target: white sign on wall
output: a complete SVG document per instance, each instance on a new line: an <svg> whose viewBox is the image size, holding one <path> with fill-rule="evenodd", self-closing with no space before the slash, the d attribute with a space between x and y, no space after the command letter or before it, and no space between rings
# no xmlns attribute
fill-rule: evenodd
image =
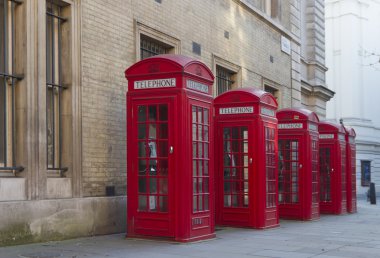
<svg viewBox="0 0 380 258"><path fill-rule="evenodd" d="M290 40L287 38L283 36L281 36L281 50L289 55L291 54L291 47Z"/></svg>

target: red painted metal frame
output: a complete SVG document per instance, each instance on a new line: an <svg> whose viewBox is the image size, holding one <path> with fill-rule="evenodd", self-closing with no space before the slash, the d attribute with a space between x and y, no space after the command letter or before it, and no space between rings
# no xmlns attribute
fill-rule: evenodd
<svg viewBox="0 0 380 258"><path fill-rule="evenodd" d="M356 146L355 141L356 133L354 129L346 127L346 137L345 135L346 143L346 152L347 150L346 159L347 163L346 167L347 171L346 177L347 185L346 189L347 195L347 211L350 213L357 213L357 207L356 184Z"/></svg>
<svg viewBox="0 0 380 258"><path fill-rule="evenodd" d="M347 212L346 191L346 149L345 130L342 125L324 121L319 123L320 153L320 167L322 167L322 160L321 151L328 150L331 156L331 166L328 172L331 179L330 189L331 195L331 200L325 201L321 196L320 201L320 212L328 214L344 214ZM322 183L322 171L321 174L321 185Z"/></svg>
<svg viewBox="0 0 380 258"><path fill-rule="evenodd" d="M213 144L212 85L215 78L209 68L199 61L181 55L159 55L139 61L125 71L125 75L128 80L127 105L127 237L162 238L183 242L196 241L215 237L214 228L214 187L213 162L209 162L208 175L204 177L209 179L209 188L205 183L201 184L202 191L208 191L208 208L205 203L200 211L193 212L193 171L192 126L192 106L202 107L204 121L199 122L203 129L202 134L206 134L207 125L209 130L208 139L202 139L202 148L208 155L200 153L204 167L213 154ZM167 155L168 164L167 168L168 190L153 182L164 194L155 194L151 199L151 193L146 194L148 197L138 192L145 190L140 190L138 181L139 175L139 155L138 138L137 111L138 106L142 109L144 105L150 106L161 105L168 107L168 123L167 140L167 149L162 151ZM166 173L164 177L148 175L145 179L149 180L156 177L160 180L166 179ZM143 131L143 138L150 134L149 128L147 133ZM163 197L163 205L155 199ZM139 195L143 201L139 209ZM146 151L152 151L150 147L145 147ZM167 206L164 198L168 197ZM147 184L146 188L151 189L151 186ZM163 158L157 157L158 162ZM144 138L145 144L149 141ZM152 212L155 207L158 211ZM145 169L155 171L153 168ZM160 140L156 140L158 145ZM147 204L143 204L147 200Z"/></svg>
<svg viewBox="0 0 380 258"><path fill-rule="evenodd" d="M319 119L316 113L303 108L288 108L277 111L278 125L279 123L278 135L279 141L298 141L298 154L296 166L298 175L297 179L298 191L294 194L297 198L289 200L286 195L285 186L278 194L282 196L283 200L279 200L279 214L280 218L288 219L307 220L314 220L320 218L319 205L319 170L318 166L319 160L318 156L319 152L318 127ZM292 178L294 171L292 166L289 166L287 172L284 159L283 178ZM288 154L293 157L294 149ZM283 151L279 149L279 154L287 150ZM281 172L279 167L279 178ZM293 185L288 186L293 188Z"/></svg>
<svg viewBox="0 0 380 258"><path fill-rule="evenodd" d="M215 116L216 149L215 158L216 184L216 223L220 225L242 227L247 227L261 229L279 226L278 208L277 195L278 197L277 184L277 120L275 116L275 112L277 108L277 103L272 95L263 91L252 88L240 88L223 93L214 100ZM248 127L248 154L245 158L248 163L248 203L246 207L230 207L228 204L224 206L224 163L223 128L239 128ZM234 109L238 107L252 107L251 112ZM271 133L270 139L266 139L266 131ZM267 186L268 184L272 185L268 191ZM222 114L221 109L228 110ZM252 162L248 161L252 158Z"/></svg>

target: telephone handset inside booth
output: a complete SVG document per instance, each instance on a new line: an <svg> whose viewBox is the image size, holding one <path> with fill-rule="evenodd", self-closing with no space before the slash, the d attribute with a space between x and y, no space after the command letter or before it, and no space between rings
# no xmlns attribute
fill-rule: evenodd
<svg viewBox="0 0 380 258"><path fill-rule="evenodd" d="M156 174L157 172L157 147L155 139L151 138L149 138L147 151L148 150L149 164L149 173L152 174Z"/></svg>
<svg viewBox="0 0 380 258"><path fill-rule="evenodd" d="M236 158L231 147L231 139L229 133L225 132L224 133L224 140L225 138L224 145L224 160L225 166L232 167L232 176L236 176Z"/></svg>
<svg viewBox="0 0 380 258"><path fill-rule="evenodd" d="M280 150L278 153L279 153L278 166L278 180L279 182L283 182L284 178L284 171L285 167L284 160L282 152L281 153L281 148L279 148ZM283 184L278 184L279 197L278 195L279 201L280 203L284 201L284 198L283 193L284 189ZM281 142L279 145L281 146Z"/></svg>
<svg viewBox="0 0 380 258"><path fill-rule="evenodd" d="M157 142L156 144L157 136L157 129L156 122L157 116L156 112L153 116L150 112L149 117L150 122L149 124L148 131L149 137L148 135L147 152L149 159L149 173L152 174L156 174L157 170Z"/></svg>

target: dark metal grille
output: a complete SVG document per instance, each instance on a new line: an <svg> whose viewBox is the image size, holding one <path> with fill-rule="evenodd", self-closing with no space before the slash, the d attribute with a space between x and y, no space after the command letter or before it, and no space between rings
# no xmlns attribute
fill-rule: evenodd
<svg viewBox="0 0 380 258"><path fill-rule="evenodd" d="M279 94L279 90L275 88L273 88L269 86L265 85L264 90L269 93L272 94L272 95L276 100L277 101L279 106L280 106Z"/></svg>
<svg viewBox="0 0 380 258"><path fill-rule="evenodd" d="M62 167L62 91L66 88L62 84L62 55L61 51L62 23L67 20L61 16L61 7L49 0L47 1L46 22L46 111L47 145L47 166L48 170L55 170L60 171L61 176L68 169Z"/></svg>
<svg viewBox="0 0 380 258"><path fill-rule="evenodd" d="M232 78L235 73L232 72L226 69L219 66L218 67L217 65L216 70L217 76L216 74L217 82L217 95L219 95L231 89L234 82L232 79Z"/></svg>
<svg viewBox="0 0 380 258"><path fill-rule="evenodd" d="M277 94L278 90L274 88L267 86L266 85L264 90L269 93L272 94L277 100Z"/></svg>
<svg viewBox="0 0 380 258"><path fill-rule="evenodd" d="M0 0L0 172L5 171L18 172L24 169L20 166L16 166L16 161L15 150L16 146L15 131L15 89L17 80L20 80L24 77L15 74L15 7L22 2L7 0Z"/></svg>
<svg viewBox="0 0 380 258"><path fill-rule="evenodd" d="M142 37L140 40L140 59L142 60L155 55L164 54L168 53L169 48L166 46L158 42L145 37Z"/></svg>

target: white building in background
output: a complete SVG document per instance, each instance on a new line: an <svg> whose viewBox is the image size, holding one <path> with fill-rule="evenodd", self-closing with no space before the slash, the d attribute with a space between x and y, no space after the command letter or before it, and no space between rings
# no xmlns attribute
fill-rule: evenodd
<svg viewBox="0 0 380 258"><path fill-rule="evenodd" d="M326 64L329 69L326 77L327 85L337 94L327 105L327 119L338 121L342 118L345 125L352 126L357 134L357 184L358 193L363 193L368 188L364 187L369 181L375 182L378 192L380 188L380 1L376 0L326 0L325 18L326 26Z"/></svg>

